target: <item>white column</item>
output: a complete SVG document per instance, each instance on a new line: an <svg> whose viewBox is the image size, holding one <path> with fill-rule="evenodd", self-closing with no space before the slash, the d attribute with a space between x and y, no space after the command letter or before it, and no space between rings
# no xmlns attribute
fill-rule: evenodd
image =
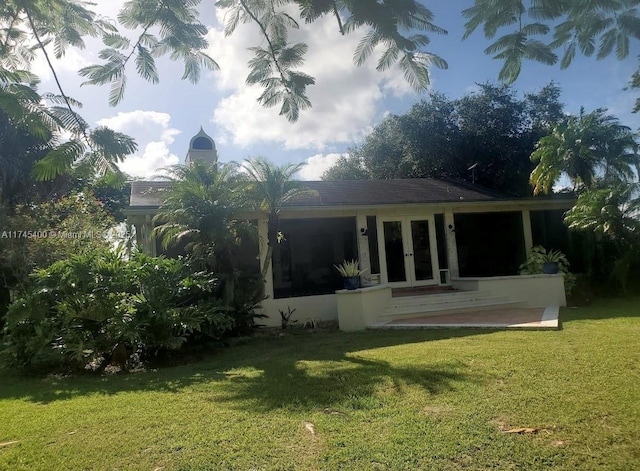
<svg viewBox="0 0 640 471"><path fill-rule="evenodd" d="M155 238L152 233L154 227L151 214L146 214L145 219L143 232L143 236L144 252L152 256L157 256Z"/></svg>
<svg viewBox="0 0 640 471"><path fill-rule="evenodd" d="M357 213L356 220L356 227L358 251L359 265L362 270L367 270L364 276L364 279L370 279L371 269L368 236L363 234L362 229L365 229L365 233L368 231L366 215L367 214Z"/></svg>
<svg viewBox="0 0 640 471"><path fill-rule="evenodd" d="M445 226L444 230L446 237L447 254L449 270L449 278L459 278L459 269L457 253L457 245L455 233L455 226L453 210L447 209L444 214L444 220Z"/></svg>
<svg viewBox="0 0 640 471"><path fill-rule="evenodd" d="M527 259L531 253L531 249L533 246L532 232L530 214L530 209L522 210L522 216L523 230L525 249Z"/></svg>

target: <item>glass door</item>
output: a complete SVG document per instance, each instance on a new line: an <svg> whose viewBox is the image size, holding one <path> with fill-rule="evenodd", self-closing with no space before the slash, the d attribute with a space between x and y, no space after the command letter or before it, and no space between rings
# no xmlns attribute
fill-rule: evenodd
<svg viewBox="0 0 640 471"><path fill-rule="evenodd" d="M431 216L424 217L380 218L378 230L383 236L379 242L382 281L399 286L415 286L437 284L439 280L433 275L438 272L435 227Z"/></svg>
<svg viewBox="0 0 640 471"><path fill-rule="evenodd" d="M387 282L392 283L404 283L408 280L405 260L407 259L403 235L403 221L400 220L382 221L383 228L384 258L386 264Z"/></svg>
<svg viewBox="0 0 640 471"><path fill-rule="evenodd" d="M433 226L429 220L412 220L410 225L411 229L412 257L412 278L415 282L414 284L418 282L431 281L434 279L433 260L433 253L431 245L432 238L430 234L430 226Z"/></svg>

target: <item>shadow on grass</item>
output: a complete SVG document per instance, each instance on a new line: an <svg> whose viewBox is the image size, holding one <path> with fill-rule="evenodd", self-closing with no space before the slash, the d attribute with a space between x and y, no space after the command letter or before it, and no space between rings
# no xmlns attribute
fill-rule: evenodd
<svg viewBox="0 0 640 471"><path fill-rule="evenodd" d="M560 322L567 323L574 321L589 320L602 320L618 318L636 318L640 317L640 297L636 296L609 298L598 298L594 300L588 305L563 308L560 314Z"/></svg>
<svg viewBox="0 0 640 471"><path fill-rule="evenodd" d="M7 372L0 372L0 399L17 399L43 404L82 396L97 395L110 396L125 392L148 391L180 394L187 387L196 393L211 394L211 401L233 403L233 407L255 410L268 410L277 408L300 409L347 407L354 409L369 407L380 394L398 392L409 386L417 386L431 394L456 389L456 383L467 381L482 381L481 377L469 374L467 365L449 358L428 360L413 364L401 360L411 351L393 351L394 361L367 358L366 350L397 346L401 349L415 343L440 341L460 337L472 337L492 332L488 330L445 329L428 331L385 331L354 333L313 333L288 334L282 337L259 338L242 345L237 345L201 361L180 366L123 375L33 378L13 377Z"/></svg>

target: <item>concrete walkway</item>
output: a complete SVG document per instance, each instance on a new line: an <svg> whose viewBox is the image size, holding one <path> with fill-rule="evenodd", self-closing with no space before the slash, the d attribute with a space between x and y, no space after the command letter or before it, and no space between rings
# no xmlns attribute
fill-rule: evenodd
<svg viewBox="0 0 640 471"><path fill-rule="evenodd" d="M394 320L369 326L374 329L418 329L441 328L487 328L510 329L555 330L559 328L558 319L559 307L548 307L546 308L508 308L437 315Z"/></svg>

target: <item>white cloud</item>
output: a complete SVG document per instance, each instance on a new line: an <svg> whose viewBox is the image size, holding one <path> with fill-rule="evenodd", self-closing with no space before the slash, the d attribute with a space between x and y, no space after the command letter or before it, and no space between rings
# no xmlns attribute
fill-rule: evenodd
<svg viewBox="0 0 640 471"><path fill-rule="evenodd" d="M305 62L299 69L317 78L316 84L309 87L307 92L314 108L302 112L297 123L291 124L282 116L278 115L279 107L264 109L255 99L263 92L259 86L249 86L244 82L248 72L247 61L253 56L248 47L264 43L254 24L240 25L232 36L225 37L221 27L211 29L208 36L211 46L209 51L222 68L216 75L216 85L220 91L230 92L219 103L214 112L213 121L220 131L216 138L221 142L244 146L264 142L278 143L289 149L309 148L323 150L330 143L344 143L360 140L378 113L378 105L384 96L402 96L412 92L397 67L381 73L375 70L379 50L360 68L353 64L352 55L361 37L358 33L342 36L338 33L335 18L327 17L316 21L310 26L301 21L301 30L291 32L290 40L307 42L309 49ZM218 11L218 23L224 24L223 12Z"/></svg>
<svg viewBox="0 0 640 471"><path fill-rule="evenodd" d="M110 127L117 131L134 136L139 146L139 150L119 165L122 171L136 177L142 177L148 179L158 175L161 168L177 164L180 160L178 156L170 152L169 147L174 141L174 136L181 132L170 126L171 117L166 113L137 110L132 112L119 112L116 116L99 120L96 124Z"/></svg>
<svg viewBox="0 0 640 471"><path fill-rule="evenodd" d="M329 154L316 154L306 159L306 164L299 172L299 177L303 180L320 180L320 179L324 172L334 165L343 154L335 153L331 153Z"/></svg>
<svg viewBox="0 0 640 471"><path fill-rule="evenodd" d="M77 49L70 47L67 49L64 56L60 58L56 58L53 52L53 44L49 44L45 48L55 70L57 74L69 74L74 75L81 68L90 65L90 61L86 58L87 54L82 52ZM35 59L31 64L31 72L37 75L43 83L54 79L44 55L38 52Z"/></svg>

